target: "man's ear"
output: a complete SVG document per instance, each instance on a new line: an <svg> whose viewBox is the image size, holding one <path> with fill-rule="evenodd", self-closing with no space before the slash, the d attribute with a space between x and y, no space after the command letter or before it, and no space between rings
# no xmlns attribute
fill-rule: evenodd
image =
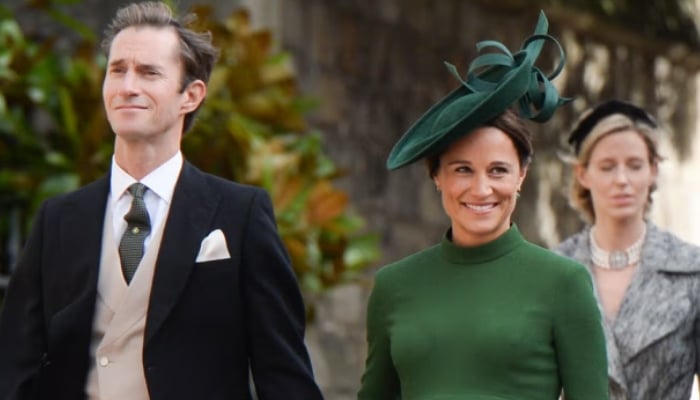
<svg viewBox="0 0 700 400"><path fill-rule="evenodd" d="M207 89L206 85L203 81L199 80L194 80L188 84L184 91L183 90L184 101L182 105L182 110L185 114L194 111L201 103L206 95Z"/></svg>

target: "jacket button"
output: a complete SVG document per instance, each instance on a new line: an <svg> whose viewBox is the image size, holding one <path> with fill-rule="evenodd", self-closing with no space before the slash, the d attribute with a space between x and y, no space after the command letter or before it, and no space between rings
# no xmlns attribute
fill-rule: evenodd
<svg viewBox="0 0 700 400"><path fill-rule="evenodd" d="M106 367L109 363L109 361L108 357L104 356L99 358L99 365L103 367Z"/></svg>

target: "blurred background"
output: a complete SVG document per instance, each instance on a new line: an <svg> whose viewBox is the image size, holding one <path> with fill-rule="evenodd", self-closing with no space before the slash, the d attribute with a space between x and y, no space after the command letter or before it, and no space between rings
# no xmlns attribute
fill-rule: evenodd
<svg viewBox="0 0 700 400"><path fill-rule="evenodd" d="M421 163L389 173L384 166L390 148L419 115L458 84L442 63L453 62L463 74L476 53L475 42L495 38L515 52L533 29L540 10L544 10L550 22L550 33L559 39L567 55L566 69L554 82L563 95L575 98L545 125L533 125L536 153L514 219L527 238L546 247L552 246L583 225L566 201L569 171L560 159L569 129L582 110L608 98L630 100L652 111L666 131L661 143L664 158L650 219L689 241L700 245L700 160L698 82L700 67L700 2L693 0L437 0L227 0L171 1L180 11L195 10L200 27L211 30L223 54L213 74L207 101L194 130L182 141L185 156L203 169L239 181L264 186L273 196L280 231L291 256L306 298L309 321L307 337L317 378L329 400L355 399L364 363L364 316L366 300L376 268L439 241L448 224L438 197ZM118 0L4 0L0 8L0 299L36 208L48 196L71 190L107 172L113 138L104 119L100 92L105 60L98 50L101 33L118 8L130 2ZM547 48L541 70L552 71L559 53Z"/></svg>

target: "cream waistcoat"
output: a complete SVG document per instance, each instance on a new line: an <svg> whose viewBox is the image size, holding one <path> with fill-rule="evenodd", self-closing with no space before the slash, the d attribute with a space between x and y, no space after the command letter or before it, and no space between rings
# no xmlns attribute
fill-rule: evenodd
<svg viewBox="0 0 700 400"><path fill-rule="evenodd" d="M112 227L111 207L108 203L105 218L103 232L102 249L92 341L90 350L91 362L86 388L88 400L149 400L142 359L146 317L156 261L165 223L160 223L151 233L152 237L130 285L126 284L121 271L121 264Z"/></svg>

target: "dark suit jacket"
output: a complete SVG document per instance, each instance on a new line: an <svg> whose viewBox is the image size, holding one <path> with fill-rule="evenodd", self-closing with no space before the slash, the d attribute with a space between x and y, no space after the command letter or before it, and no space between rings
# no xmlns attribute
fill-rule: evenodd
<svg viewBox="0 0 700 400"><path fill-rule="evenodd" d="M321 394L313 379L309 358L303 341L305 316L302 298L286 252L278 236L270 200L263 190L233 183L202 172L185 162L175 189L158 256L152 285L144 340L143 361L150 398L154 400L250 399L249 370L252 374L259 399L309 400L322 399ZM11 281L0 318L0 400L46 399L83 399L89 362L89 349L96 298L104 215L110 182L107 176L72 193L45 201L35 219L32 231ZM225 233L231 259L202 263L194 262L202 241L215 228Z"/></svg>

